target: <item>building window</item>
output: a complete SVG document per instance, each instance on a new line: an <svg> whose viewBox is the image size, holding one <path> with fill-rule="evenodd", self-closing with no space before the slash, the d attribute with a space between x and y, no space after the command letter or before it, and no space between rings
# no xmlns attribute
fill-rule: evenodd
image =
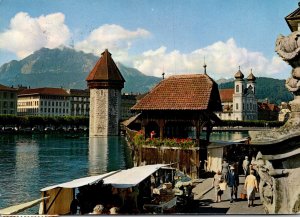
<svg viewBox="0 0 300 217"><path fill-rule="evenodd" d="M236 85L236 92L239 93L239 85Z"/></svg>
<svg viewBox="0 0 300 217"><path fill-rule="evenodd" d="M238 111L239 108L238 103L236 103L236 108Z"/></svg>
<svg viewBox="0 0 300 217"><path fill-rule="evenodd" d="M14 106L14 102L10 102L10 107L13 108Z"/></svg>
<svg viewBox="0 0 300 217"><path fill-rule="evenodd" d="M11 99L15 98L14 97L14 93L11 93Z"/></svg>

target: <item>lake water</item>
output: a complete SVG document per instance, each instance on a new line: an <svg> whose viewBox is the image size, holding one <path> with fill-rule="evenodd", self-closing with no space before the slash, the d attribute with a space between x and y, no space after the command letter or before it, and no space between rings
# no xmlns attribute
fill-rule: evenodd
<svg viewBox="0 0 300 217"><path fill-rule="evenodd" d="M0 209L39 198L41 196L39 190L45 187L56 184L87 176L101 174L107 172L131 167L132 163L129 156L130 150L129 150L124 137L110 137L92 138L84 137L73 139L68 139L63 136L51 135L0 135ZM220 140L230 140L239 139L247 136L247 133L233 132L224 132L220 133L212 133L211 137L211 141ZM36 214L38 211L38 206L36 206L20 214Z"/></svg>
<svg viewBox="0 0 300 217"><path fill-rule="evenodd" d="M131 167L132 165L128 156L129 150L123 137L110 137L92 138L84 137L73 139L67 139L63 136L45 135L34 135L30 136L18 135L0 135L0 209L3 208L36 199L40 197L40 189L47 186L60 183L87 176L101 174L110 171ZM39 211L37 206L21 214L35 214Z"/></svg>

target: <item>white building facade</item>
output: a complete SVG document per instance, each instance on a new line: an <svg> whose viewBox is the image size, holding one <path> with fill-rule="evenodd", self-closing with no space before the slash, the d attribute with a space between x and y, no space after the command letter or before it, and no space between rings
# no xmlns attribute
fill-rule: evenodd
<svg viewBox="0 0 300 217"><path fill-rule="evenodd" d="M237 120L241 121L246 120L258 120L258 115L257 100L255 96L255 89L256 91L255 81L256 79L251 70L246 82L245 82L243 73L240 70L235 74L234 89L228 89L220 90L220 94L222 103L223 111L218 113L216 113L220 119L225 120Z"/></svg>
<svg viewBox="0 0 300 217"><path fill-rule="evenodd" d="M71 106L69 94L65 90L61 88L37 88L33 89L24 89L18 93L18 103L17 107L18 115L23 116L68 116L71 114L70 111Z"/></svg>
<svg viewBox="0 0 300 217"><path fill-rule="evenodd" d="M13 88L8 87L0 84L0 115L16 115L17 113L17 90Z"/></svg>

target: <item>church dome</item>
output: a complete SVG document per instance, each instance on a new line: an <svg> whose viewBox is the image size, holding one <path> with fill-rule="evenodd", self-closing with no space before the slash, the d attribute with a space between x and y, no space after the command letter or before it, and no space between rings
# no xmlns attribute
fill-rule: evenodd
<svg viewBox="0 0 300 217"><path fill-rule="evenodd" d="M241 71L239 66L239 69L237 73L236 73L234 77L237 79L243 79L244 77L243 73Z"/></svg>
<svg viewBox="0 0 300 217"><path fill-rule="evenodd" d="M253 83L256 79L256 78L253 74L251 69L251 72L247 78L248 81L253 81Z"/></svg>

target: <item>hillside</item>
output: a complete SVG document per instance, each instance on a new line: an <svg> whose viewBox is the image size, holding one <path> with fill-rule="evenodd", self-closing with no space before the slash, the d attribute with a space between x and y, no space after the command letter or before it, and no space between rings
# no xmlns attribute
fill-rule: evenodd
<svg viewBox="0 0 300 217"><path fill-rule="evenodd" d="M9 86L15 86L20 85L33 87L58 87L83 89L88 88L85 79L95 64L99 57L95 56L92 54L88 54L64 47L64 48L51 49L43 48L37 51L31 55L19 61L12 61L1 66L0 69L0 83ZM132 92L136 93L138 92L142 93L147 91L161 80L160 78L145 75L136 69L127 67L117 62L118 67L126 81L123 92Z"/></svg>
<svg viewBox="0 0 300 217"><path fill-rule="evenodd" d="M287 102L292 100L293 99L293 95L286 89L285 84L285 80L282 80L264 77L258 77L256 80L256 96L259 100L263 100L267 98L271 103L274 103L278 105L282 102ZM227 82L225 83L219 84L219 88L222 89L230 88L234 88L234 83L232 80L231 82Z"/></svg>

